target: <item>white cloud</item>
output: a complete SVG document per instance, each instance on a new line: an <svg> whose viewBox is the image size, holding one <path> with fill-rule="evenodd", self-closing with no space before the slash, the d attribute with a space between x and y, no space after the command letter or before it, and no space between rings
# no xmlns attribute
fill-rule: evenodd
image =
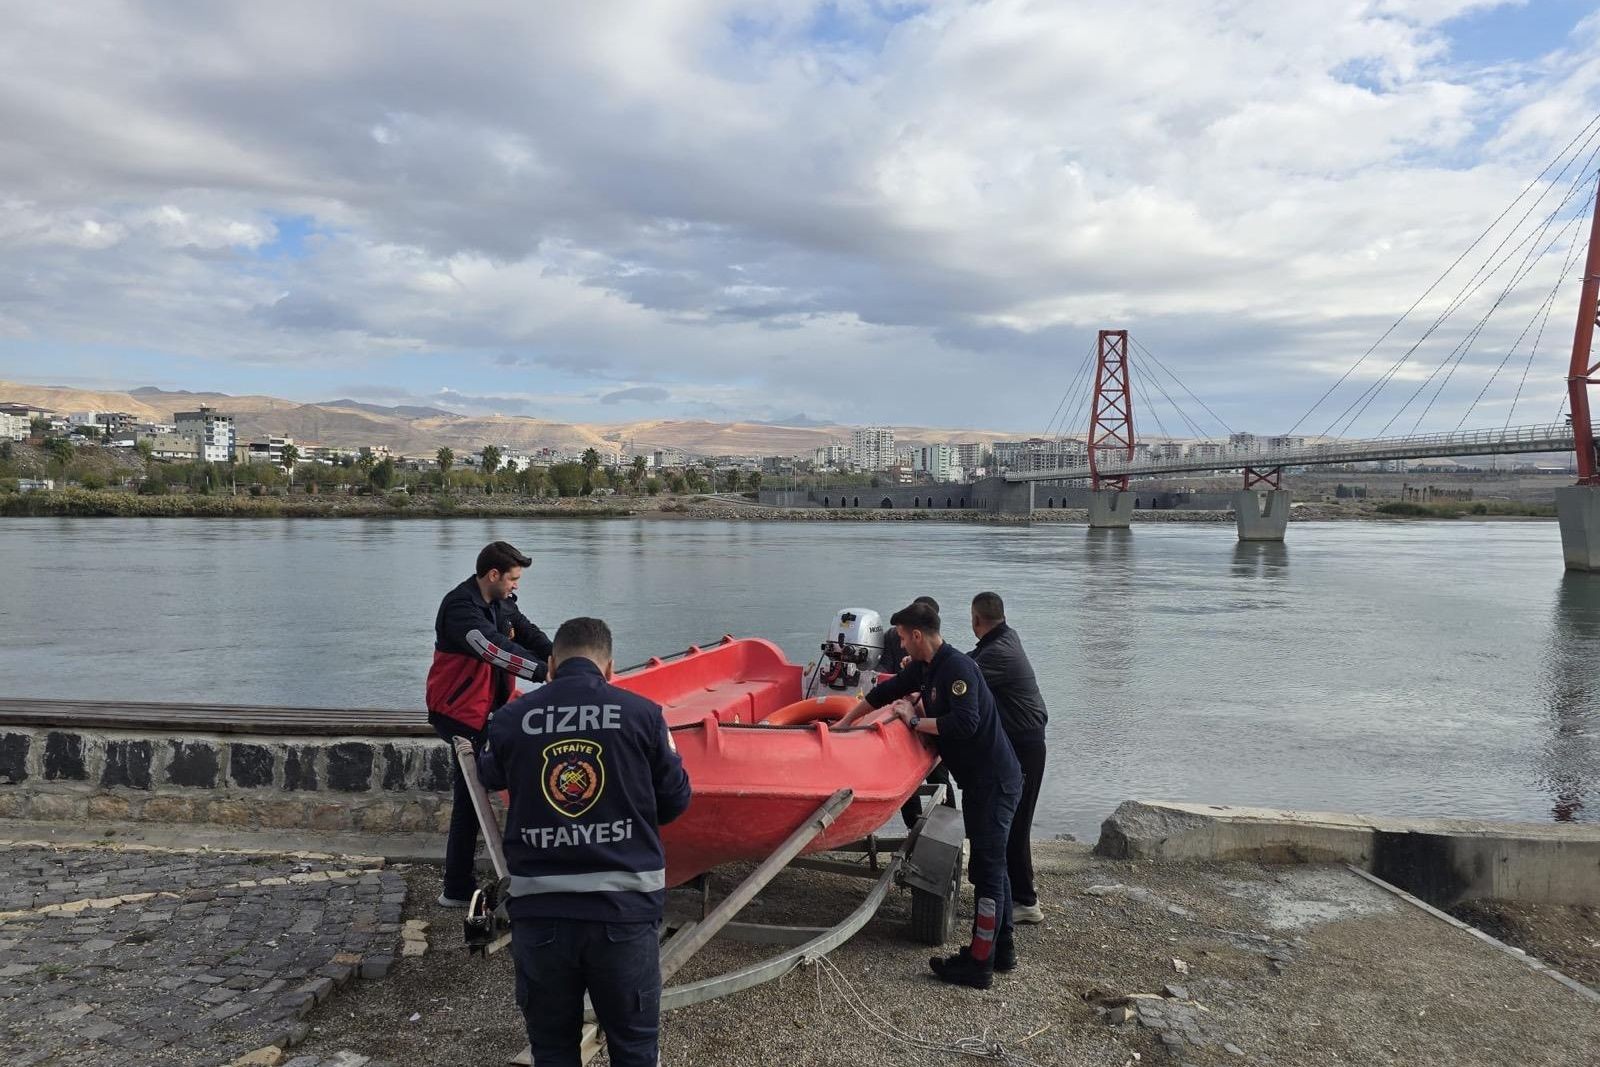
<svg viewBox="0 0 1600 1067"><path fill-rule="evenodd" d="M122 345L226 361L340 364L448 352L469 394L508 347L601 395L645 381L734 411L1041 425L1096 326L1129 325L1235 412L1288 411L1348 364L1600 105L1600 23L1586 22L1567 49L1491 76L1450 66L1447 20L1492 4L1459 0L1274 3L1266 0L932 3L901 18L866 0L841 5L819 37L814 4L723 1L640 3L519 8L475 2L407 14L373 3L170 6L102 3L21 7L0 44L0 333L37 339ZM268 255L283 216L312 216L319 228L299 256Z"/></svg>

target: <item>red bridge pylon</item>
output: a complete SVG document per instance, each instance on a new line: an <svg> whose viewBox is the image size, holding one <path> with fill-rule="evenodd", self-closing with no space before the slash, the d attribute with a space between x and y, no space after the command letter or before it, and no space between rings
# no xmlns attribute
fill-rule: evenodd
<svg viewBox="0 0 1600 1067"><path fill-rule="evenodd" d="M1088 459L1093 489L1109 488L1126 490L1130 484L1127 474L1101 476L1099 469L1102 450L1114 454L1119 452L1130 462L1134 454L1134 427L1131 392L1129 387L1128 334L1127 330L1099 330L1097 360L1088 443Z"/></svg>
<svg viewBox="0 0 1600 1067"><path fill-rule="evenodd" d="M1580 295L1577 321L1568 379L1569 401L1575 445L1579 485L1600 485L1588 385L1600 384L1593 375L1600 369L1600 362L1591 362L1593 341L1600 314L1600 189L1597 189L1594 215Z"/></svg>

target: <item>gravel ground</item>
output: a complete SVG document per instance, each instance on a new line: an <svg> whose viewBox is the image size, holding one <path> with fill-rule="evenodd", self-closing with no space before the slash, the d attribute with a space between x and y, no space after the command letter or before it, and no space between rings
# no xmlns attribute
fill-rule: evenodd
<svg viewBox="0 0 1600 1067"><path fill-rule="evenodd" d="M1515 904L1487 901L1474 901L1449 909L1451 914L1508 944L1519 948L1593 988L1600 988L1600 908L1550 905Z"/></svg>
<svg viewBox="0 0 1600 1067"><path fill-rule="evenodd" d="M1592 1063L1600 1042L1600 1016L1592 1005L1521 964L1337 868L1128 864L1094 858L1082 845L1038 845L1044 925L1019 928L1020 969L983 993L940 986L927 976L926 951L902 937L910 915L907 895L895 892L867 928L823 965L737 995L670 1014L664 1020L663 1063L706 1067L752 1063L883 1065L960 1062L961 1058L877 1033L888 1026L931 1042L983 1037L1004 1047L1018 1064L1130 1066L1135 1063L1326 1065L1347 1064L1557 1065ZM293 1054L328 1058L346 1049L400 1067L455 1063L498 1064L525 1045L513 1001L509 954L470 960L460 947L459 914L436 909L437 871L410 868L408 917L430 921L428 956L402 960L386 981L355 984L317 1011L309 1039ZM772 922L832 922L847 912L867 883L810 872L793 872L768 887L744 918ZM761 952L749 946L714 943L680 975L680 981L716 973ZM1137 1021L1114 1024L1122 996L1163 993L1138 1005ZM856 1009L877 1015L870 1027Z"/></svg>

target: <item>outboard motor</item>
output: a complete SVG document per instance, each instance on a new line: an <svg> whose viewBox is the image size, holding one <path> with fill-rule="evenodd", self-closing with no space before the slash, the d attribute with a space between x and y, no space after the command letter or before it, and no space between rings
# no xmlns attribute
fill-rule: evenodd
<svg viewBox="0 0 1600 1067"><path fill-rule="evenodd" d="M822 657L808 696L823 689L839 692L858 690L861 686L863 673L873 671L882 653L884 636L883 626L878 612L862 608L849 608L837 613L830 626L827 639L821 644Z"/></svg>

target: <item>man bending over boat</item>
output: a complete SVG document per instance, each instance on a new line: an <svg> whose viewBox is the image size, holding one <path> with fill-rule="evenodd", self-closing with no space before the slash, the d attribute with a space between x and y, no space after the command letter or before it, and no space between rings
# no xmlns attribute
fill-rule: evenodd
<svg viewBox="0 0 1600 1067"><path fill-rule="evenodd" d="M1020 767L1002 727L996 703L976 663L941 639L939 614L923 603L913 603L890 618L912 663L897 676L875 687L840 723L841 728L897 700L896 713L913 731L933 737L942 760L962 790L965 832L971 848L968 875L975 888L976 904L971 943L954 955L930 959L932 971L941 981L983 989L990 988L994 971L1010 971L1017 966L1007 865L1007 846L1011 824L1023 789ZM915 694L920 698L920 708L901 699Z"/></svg>
<svg viewBox="0 0 1600 1067"><path fill-rule="evenodd" d="M441 738L467 737L480 749L488 715L512 697L515 677L540 682L545 676L545 661L551 652L551 640L517 608L516 589L531 559L503 540L486 545L476 559L476 573L446 593L437 612L435 652L425 687L429 721ZM479 827L459 765L453 757L453 805L446 846L443 891L437 903L446 907L466 908L475 887L474 863Z"/></svg>
<svg viewBox="0 0 1600 1067"><path fill-rule="evenodd" d="M480 776L488 789L510 789L504 843L510 878L508 911L511 916L517 1004L523 1013L535 1067L579 1067L585 992L606 1037L612 1067L655 1067L658 1055L660 976L657 938L665 901L665 856L658 829L688 808L692 789L658 704L608 683L613 671L611 630L600 619L578 618L565 621L556 632L548 684L497 709L489 719L487 744L478 761Z"/></svg>

